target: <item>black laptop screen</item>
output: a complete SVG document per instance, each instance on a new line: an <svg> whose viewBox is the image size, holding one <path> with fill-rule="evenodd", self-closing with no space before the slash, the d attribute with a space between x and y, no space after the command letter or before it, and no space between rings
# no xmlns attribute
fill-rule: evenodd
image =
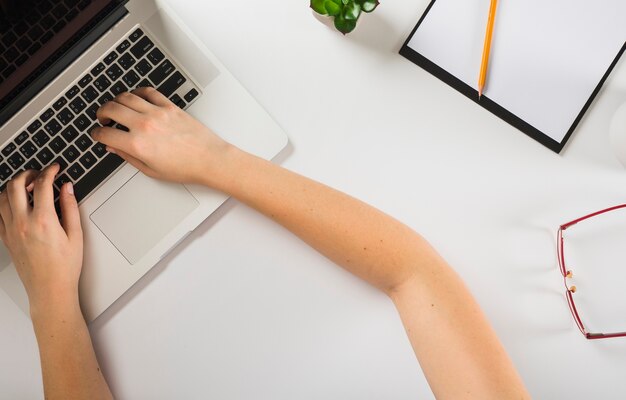
<svg viewBox="0 0 626 400"><path fill-rule="evenodd" d="M120 0L0 0L0 110L4 109L24 91L35 84L39 83L38 91L55 76L50 76L44 83L41 78L49 68L71 52L75 45L101 21L118 9L125 2ZM7 119L6 115L0 119L0 125Z"/></svg>

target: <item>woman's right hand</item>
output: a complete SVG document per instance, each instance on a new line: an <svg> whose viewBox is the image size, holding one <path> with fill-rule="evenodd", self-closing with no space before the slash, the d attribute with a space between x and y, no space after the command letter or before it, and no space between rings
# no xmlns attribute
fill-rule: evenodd
<svg viewBox="0 0 626 400"><path fill-rule="evenodd" d="M128 132L106 126L93 129L92 134L94 139L106 145L109 151L117 154L148 176L158 179L177 182L203 184L220 189L228 174L230 156L237 153L237 149L219 137L208 128L175 105L168 99L154 88L139 88L131 92L121 93L113 100L102 105L97 113L98 121L105 126L112 120L128 128Z"/></svg>

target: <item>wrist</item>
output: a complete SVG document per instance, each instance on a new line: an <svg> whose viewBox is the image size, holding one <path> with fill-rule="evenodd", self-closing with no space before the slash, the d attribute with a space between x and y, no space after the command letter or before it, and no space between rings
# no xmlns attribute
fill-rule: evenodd
<svg viewBox="0 0 626 400"><path fill-rule="evenodd" d="M58 290L54 291L50 290L45 296L29 296L30 311L31 319L35 322L46 318L62 316L77 312L80 313L80 308L78 292L73 290Z"/></svg>
<svg viewBox="0 0 626 400"><path fill-rule="evenodd" d="M248 160L254 156L244 151L233 145L227 143L224 148L220 153L220 157L217 165L215 165L215 157L207 161L214 166L205 170L201 181L203 185L210 187L225 193L231 196L235 184L240 179L243 172L246 168L245 165Z"/></svg>

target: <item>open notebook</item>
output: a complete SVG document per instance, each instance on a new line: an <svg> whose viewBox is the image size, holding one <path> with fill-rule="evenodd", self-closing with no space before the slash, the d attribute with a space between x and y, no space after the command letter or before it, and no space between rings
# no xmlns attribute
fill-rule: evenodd
<svg viewBox="0 0 626 400"><path fill-rule="evenodd" d="M499 0L487 81L481 105L554 151L560 152L626 48L626 0ZM489 9L491 0L433 0L402 48L400 53L478 103L477 86Z"/></svg>

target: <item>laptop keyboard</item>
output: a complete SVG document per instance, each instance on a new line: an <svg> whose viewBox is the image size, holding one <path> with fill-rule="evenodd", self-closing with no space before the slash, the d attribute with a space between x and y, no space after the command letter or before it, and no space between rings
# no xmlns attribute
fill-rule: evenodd
<svg viewBox="0 0 626 400"><path fill-rule="evenodd" d="M23 170L30 169L40 170L55 161L62 167L54 183L55 205L58 211L59 188L68 181L73 183L75 196L79 202L94 190L124 163L123 159L106 151L105 145L92 140L90 133L97 126L96 112L101 105L111 100L118 94L139 87L154 87L184 110L200 93L141 29L139 27L111 50L61 96L56 99L38 118L30 122L26 128L0 150L0 192L9 180ZM127 132L127 127L117 124L112 125Z"/></svg>
<svg viewBox="0 0 626 400"><path fill-rule="evenodd" d="M0 15L1 38L0 43L0 78L5 79L23 64L57 33L62 29L83 10L91 4L92 0L37 0L28 11L28 24L23 21L14 25L8 21L2 20Z"/></svg>

